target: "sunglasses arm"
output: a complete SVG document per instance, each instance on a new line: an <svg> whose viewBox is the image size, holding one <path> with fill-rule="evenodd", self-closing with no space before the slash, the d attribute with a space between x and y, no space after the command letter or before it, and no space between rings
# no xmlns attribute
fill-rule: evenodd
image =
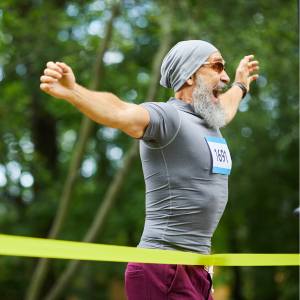
<svg viewBox="0 0 300 300"><path fill-rule="evenodd" d="M219 62L205 62L201 65L210 65L214 70L220 74L224 69L225 71L225 65L223 63ZM214 66L218 66L219 67L215 69Z"/></svg>

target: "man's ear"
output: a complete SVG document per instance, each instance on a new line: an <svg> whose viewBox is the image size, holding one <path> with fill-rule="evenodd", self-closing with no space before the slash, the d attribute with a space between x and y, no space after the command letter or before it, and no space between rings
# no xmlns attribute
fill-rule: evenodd
<svg viewBox="0 0 300 300"><path fill-rule="evenodd" d="M189 80L188 78L186 82L188 86L192 86L193 84L194 78L192 77L195 75L190 76Z"/></svg>

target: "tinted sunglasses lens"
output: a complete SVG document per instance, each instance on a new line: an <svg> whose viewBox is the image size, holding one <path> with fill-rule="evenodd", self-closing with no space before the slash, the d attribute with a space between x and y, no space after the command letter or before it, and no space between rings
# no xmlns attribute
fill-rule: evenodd
<svg viewBox="0 0 300 300"><path fill-rule="evenodd" d="M224 69L225 71L225 66L221 63L217 62L219 63L214 63L213 68L213 69L219 73L221 73Z"/></svg>

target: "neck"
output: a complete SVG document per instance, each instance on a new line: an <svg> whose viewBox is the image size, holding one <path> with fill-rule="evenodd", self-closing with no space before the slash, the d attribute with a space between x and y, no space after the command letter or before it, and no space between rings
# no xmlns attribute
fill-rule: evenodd
<svg viewBox="0 0 300 300"><path fill-rule="evenodd" d="M176 92L174 97L178 99L191 105L192 103L192 96L191 94L187 94L177 91L179 92Z"/></svg>
<svg viewBox="0 0 300 300"><path fill-rule="evenodd" d="M192 96L194 88L190 86L186 86L184 85L180 90L176 92L174 97L178 99L191 105L192 105Z"/></svg>

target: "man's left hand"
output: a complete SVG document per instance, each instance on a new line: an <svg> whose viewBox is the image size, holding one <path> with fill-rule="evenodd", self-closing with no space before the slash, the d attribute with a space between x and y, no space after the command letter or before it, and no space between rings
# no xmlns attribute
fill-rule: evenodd
<svg viewBox="0 0 300 300"><path fill-rule="evenodd" d="M248 76L252 73L260 69L259 68L258 66L259 62L258 61L254 61L250 62L254 57L254 55L249 55L247 56L246 56L241 60L239 65L236 71L236 76L234 82L236 82L240 83L246 87L248 93L250 89L250 83L258 78L259 77L258 73L251 76Z"/></svg>

